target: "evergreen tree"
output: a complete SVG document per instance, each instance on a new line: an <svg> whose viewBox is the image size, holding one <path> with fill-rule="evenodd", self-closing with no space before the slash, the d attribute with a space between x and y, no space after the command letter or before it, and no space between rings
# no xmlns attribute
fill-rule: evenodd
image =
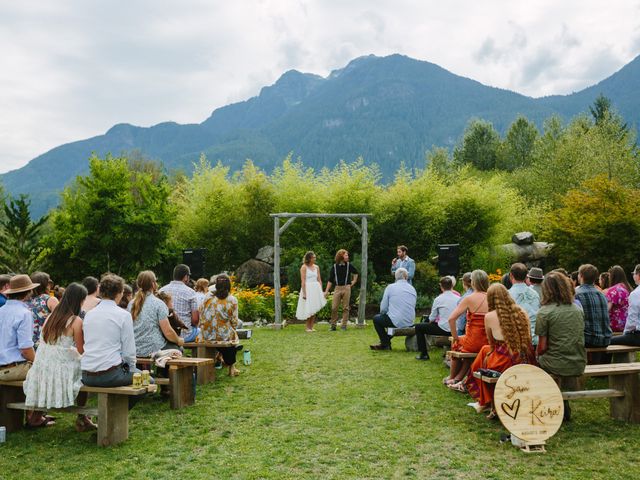
<svg viewBox="0 0 640 480"><path fill-rule="evenodd" d="M34 269L40 250L39 242L42 228L47 220L46 215L36 222L32 222L30 211L30 202L26 195L21 195L16 199L8 199L3 206L4 216L0 220L0 241L2 245L0 252L0 269L15 273L27 273Z"/></svg>

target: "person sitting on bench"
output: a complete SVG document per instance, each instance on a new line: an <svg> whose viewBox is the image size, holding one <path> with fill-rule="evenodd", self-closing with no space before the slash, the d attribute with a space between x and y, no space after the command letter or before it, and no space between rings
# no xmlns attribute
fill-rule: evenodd
<svg viewBox="0 0 640 480"><path fill-rule="evenodd" d="M551 272L546 275L542 285L542 295L541 307L538 312L536 326L536 333L539 337L537 353L540 367L551 375L562 390L572 391L577 389L579 377L583 374L587 361L586 351L584 345L584 312L574 304L573 288L570 279L559 272ZM568 403L565 402L564 420L570 420L571 414Z"/></svg>
<svg viewBox="0 0 640 480"><path fill-rule="evenodd" d="M33 316L26 303L31 298L33 289L39 285L33 283L28 275L16 275L10 279L9 288L3 292L7 297L7 302L0 310L0 380L7 381L24 380L35 358L33 335ZM41 412L32 411L27 414L27 427L45 427L55 423Z"/></svg>
<svg viewBox="0 0 640 480"><path fill-rule="evenodd" d="M415 308L417 297L416 289L408 282L409 274L405 268L399 268L395 270L395 283L387 286L384 292L380 307L380 313L374 316L373 323L380 340L380 344L370 345L371 350L391 350L391 336L388 335L387 328L404 328L413 326L415 321Z"/></svg>
<svg viewBox="0 0 640 480"><path fill-rule="evenodd" d="M493 400L493 392L495 385L486 383L474 377L472 373L483 368L503 372L514 365L525 363L530 364L535 364L535 355L533 350L529 319L525 310L515 302L509 291L501 283L495 283L490 286L487 292L487 300L489 311L485 317L485 328L489 344L482 347L471 367L471 373L467 378L466 389L477 402L476 410L480 412L487 409Z"/></svg>
<svg viewBox="0 0 640 480"><path fill-rule="evenodd" d="M420 354L415 358L419 360L428 360L429 358L427 347L426 335L443 336L449 337L451 333L448 320L451 314L456 308L460 297L453 292L453 283L451 277L445 276L440 279L439 284L440 284L441 294L436 297L433 303L429 318L429 322L424 322L415 324L415 329L418 348Z"/></svg>
<svg viewBox="0 0 640 480"><path fill-rule="evenodd" d="M141 372L136 367L136 348L131 314L117 306L124 293L124 281L121 277L111 274L106 274L100 282L100 290L102 301L85 315L83 324L84 342L84 354L81 360L82 374L82 381L86 386L101 387L114 387L131 385L133 380L133 374ZM139 397L129 396L129 403L130 409L136 403Z"/></svg>
<svg viewBox="0 0 640 480"><path fill-rule="evenodd" d="M79 283L72 283L66 289L58 305L46 319L42 328L40 342L35 356L35 360L24 381L25 403L26 407L47 409L54 408L64 408L74 406L77 398L78 406L85 406L88 398L87 393L79 391L82 385L80 361L84 345L82 328L81 307L87 295L87 289ZM79 413L74 424L77 431L81 432L98 429L89 416Z"/></svg>
<svg viewBox="0 0 640 480"><path fill-rule="evenodd" d="M448 319L453 339L452 350L464 353L477 353L488 342L484 325L484 317L488 310L486 298L489 281L487 273L482 270L474 270L471 274L471 281L473 293L462 299ZM444 378L443 383L447 386L460 383L467 374L472 361L464 357L460 359L451 357L450 375ZM467 321L465 335L458 337L456 326L457 319L463 312L467 312Z"/></svg>
<svg viewBox="0 0 640 480"><path fill-rule="evenodd" d="M235 368L236 354L238 350L239 339L236 329L238 322L238 300L230 294L231 286L230 278L225 273L217 276L215 284L215 292L207 294L203 303L200 308L200 330L199 337L202 341L215 342L227 342L231 345L217 348L218 352L222 355L224 364L228 367L228 376L237 376L241 372Z"/></svg>
<svg viewBox="0 0 640 480"><path fill-rule="evenodd" d="M633 290L629 296L628 312L623 334L623 335L611 338L611 345L625 345L640 346L640 264L635 266L633 273L633 281L635 285L639 285Z"/></svg>

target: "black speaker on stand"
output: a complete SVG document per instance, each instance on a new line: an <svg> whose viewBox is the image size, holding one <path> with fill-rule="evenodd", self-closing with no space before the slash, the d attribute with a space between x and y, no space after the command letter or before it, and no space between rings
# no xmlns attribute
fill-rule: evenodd
<svg viewBox="0 0 640 480"><path fill-rule="evenodd" d="M203 248L198 249L186 249L182 251L183 257L183 263L189 266L191 271L191 277L195 280L205 276L206 268L206 255L207 249Z"/></svg>
<svg viewBox="0 0 640 480"><path fill-rule="evenodd" d="M447 276L452 275L457 278L460 270L459 259L459 244L440 244L437 246L438 256L438 271L440 276Z"/></svg>

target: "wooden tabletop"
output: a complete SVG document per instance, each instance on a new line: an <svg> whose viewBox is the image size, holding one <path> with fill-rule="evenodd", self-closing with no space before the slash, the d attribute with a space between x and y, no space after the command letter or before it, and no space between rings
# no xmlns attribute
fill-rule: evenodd
<svg viewBox="0 0 640 480"><path fill-rule="evenodd" d="M201 366L214 363L214 359L206 358L178 357L180 358L173 358L168 360L166 364L168 366ZM148 357L136 357L136 363L145 364L150 364L154 363L154 360Z"/></svg>
<svg viewBox="0 0 640 480"><path fill-rule="evenodd" d="M606 347L592 347L586 348L587 352L596 352L617 353L623 353L640 351L640 346L622 345L610 345Z"/></svg>
<svg viewBox="0 0 640 480"><path fill-rule="evenodd" d="M640 363L634 363L618 363L594 365L587 365L584 372L584 376L597 376L620 375L631 373L640 373Z"/></svg>
<svg viewBox="0 0 640 480"><path fill-rule="evenodd" d="M103 393L123 395L131 395L135 396L144 394L148 391L147 387L135 387L131 386L113 387L98 387L84 386L79 390L83 392L94 393ZM19 380L17 381L0 381L0 385L3 385L15 387L22 387L24 380Z"/></svg>
<svg viewBox="0 0 640 480"><path fill-rule="evenodd" d="M240 343L226 342L186 342L183 346L186 348L195 348L203 346L207 348L216 348L236 346Z"/></svg>

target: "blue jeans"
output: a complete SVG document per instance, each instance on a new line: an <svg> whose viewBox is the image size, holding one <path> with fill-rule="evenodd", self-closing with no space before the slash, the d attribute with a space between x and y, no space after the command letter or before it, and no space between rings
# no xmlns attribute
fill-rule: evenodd
<svg viewBox="0 0 640 480"><path fill-rule="evenodd" d="M128 386L133 383L133 373L141 373L141 371L134 367L132 368L126 363L122 363L121 365L114 369L99 375L89 375L83 371L82 376L82 381L84 385L92 387L111 387ZM128 396L129 408L130 410L138 401L140 396Z"/></svg>
<svg viewBox="0 0 640 480"><path fill-rule="evenodd" d="M184 339L185 342L194 342L200 331L201 330L197 327L192 327L191 331L190 332Z"/></svg>

